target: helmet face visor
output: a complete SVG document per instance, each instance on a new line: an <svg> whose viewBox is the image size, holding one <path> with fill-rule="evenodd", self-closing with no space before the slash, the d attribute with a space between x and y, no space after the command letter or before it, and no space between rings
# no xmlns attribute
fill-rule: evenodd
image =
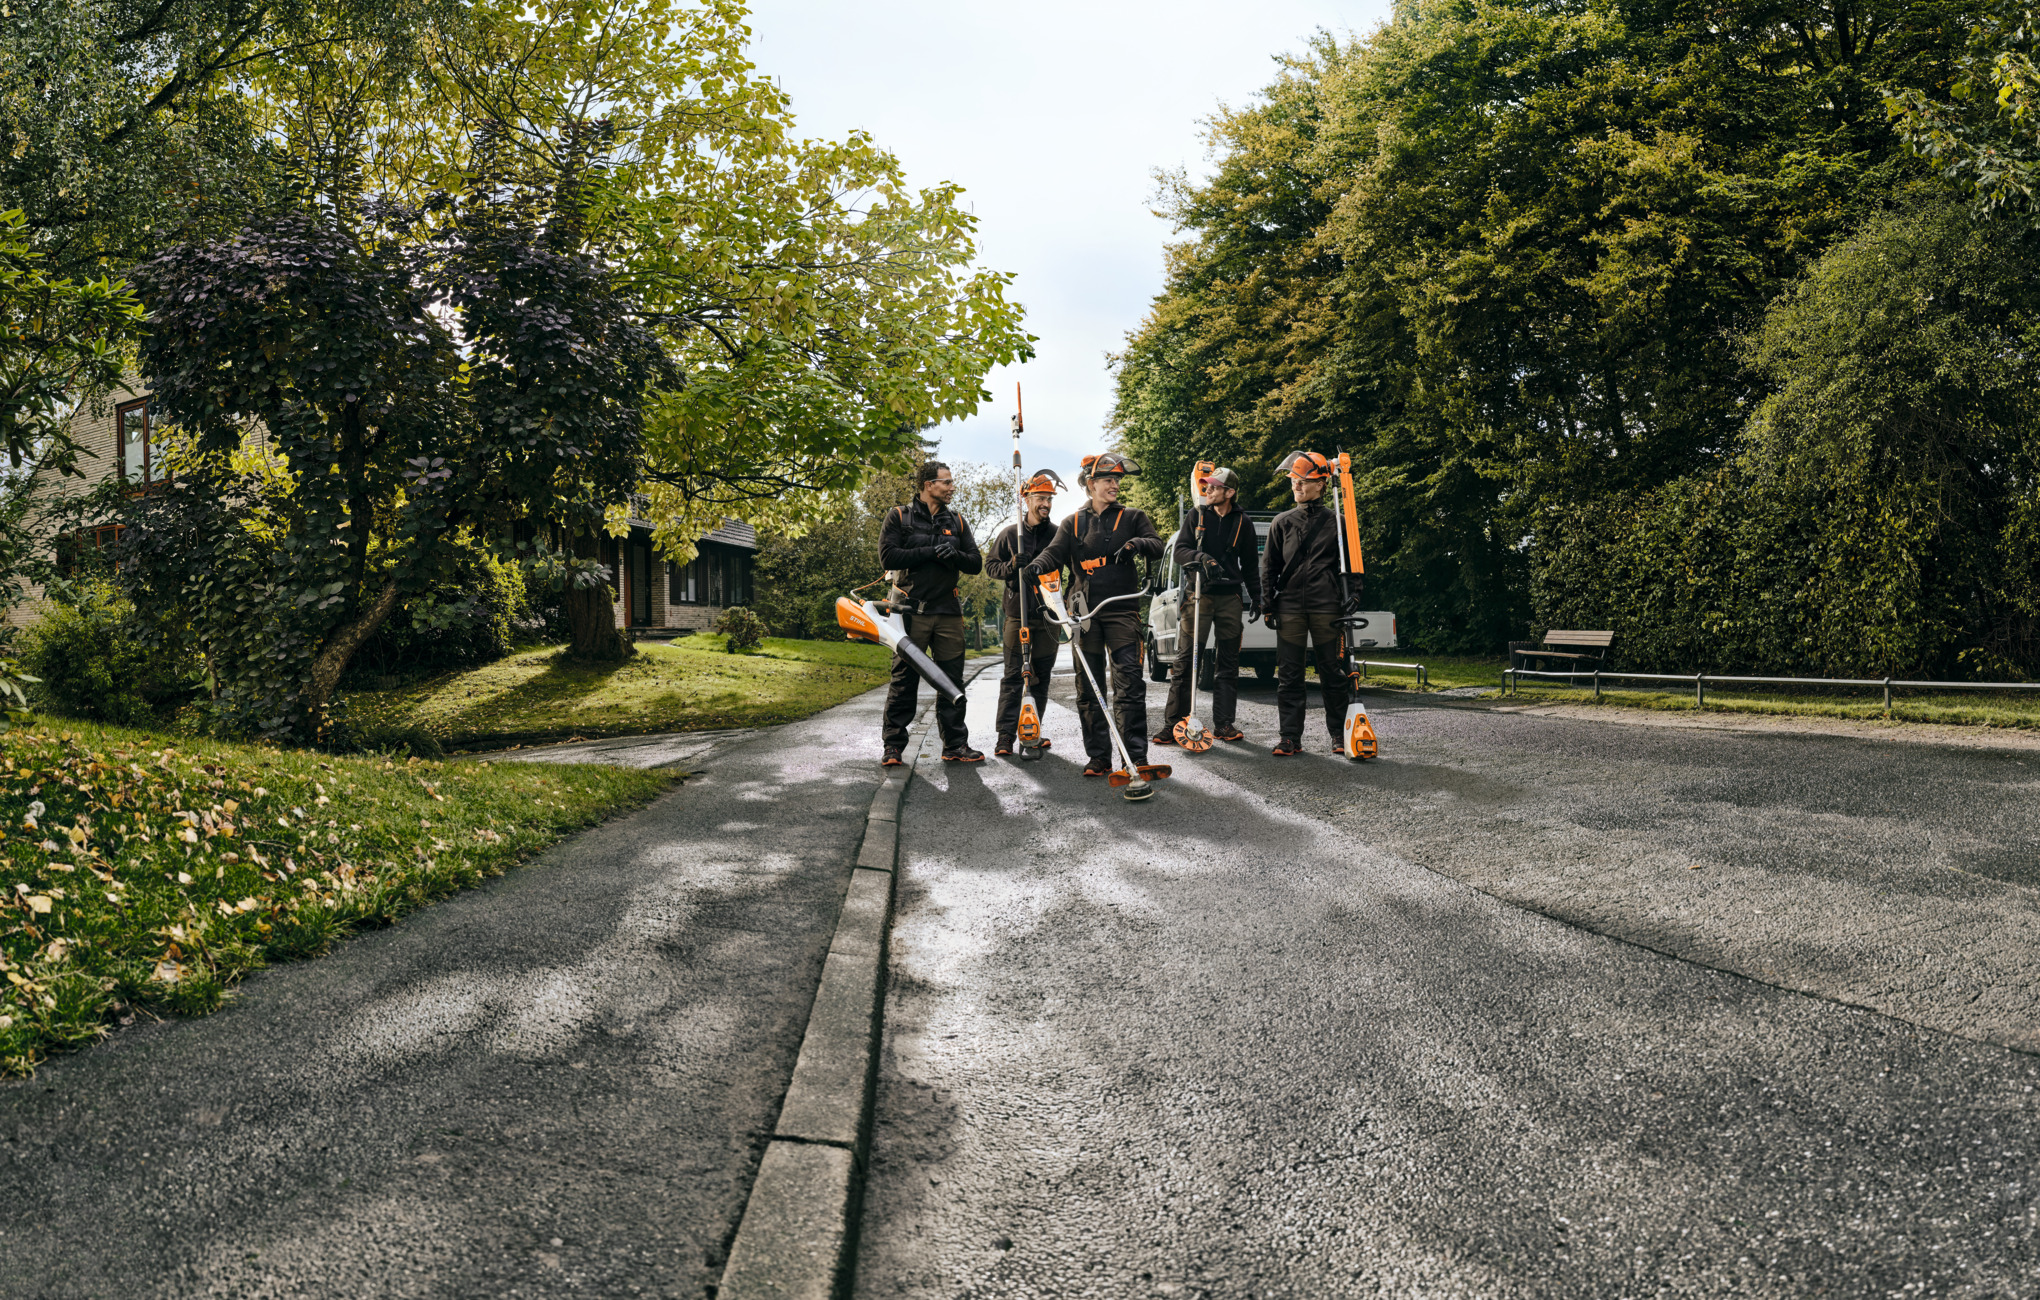
<svg viewBox="0 0 2040 1300"><path fill-rule="evenodd" d="M1021 487L1022 496L1040 493L1054 494L1064 489L1064 483L1053 470L1042 469L1034 472Z"/></svg>
<svg viewBox="0 0 2040 1300"><path fill-rule="evenodd" d="M1109 452L1084 458L1080 482L1107 475L1121 476L1141 474L1141 470L1136 461L1120 453Z"/></svg>
<svg viewBox="0 0 2040 1300"><path fill-rule="evenodd" d="M1330 463L1323 455L1314 452L1298 451L1293 453L1280 464L1280 471L1289 478L1307 481L1330 478Z"/></svg>

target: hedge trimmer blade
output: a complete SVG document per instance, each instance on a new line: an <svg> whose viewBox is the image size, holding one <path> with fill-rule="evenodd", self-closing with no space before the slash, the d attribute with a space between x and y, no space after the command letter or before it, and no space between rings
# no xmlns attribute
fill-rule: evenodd
<svg viewBox="0 0 2040 1300"><path fill-rule="evenodd" d="M1196 753L1205 752L1213 747L1214 738L1204 727L1201 721L1193 715L1176 723L1172 733L1177 745L1189 752Z"/></svg>

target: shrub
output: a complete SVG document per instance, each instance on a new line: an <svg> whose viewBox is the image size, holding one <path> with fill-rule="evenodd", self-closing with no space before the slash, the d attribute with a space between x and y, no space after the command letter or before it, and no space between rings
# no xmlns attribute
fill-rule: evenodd
<svg viewBox="0 0 2040 1300"><path fill-rule="evenodd" d="M534 625L527 582L516 566L505 563L479 544L464 540L456 547L453 565L423 592L404 602L358 651L349 668L354 674L382 676L435 672L492 662L512 652L519 635L529 635Z"/></svg>
<svg viewBox="0 0 2040 1300"><path fill-rule="evenodd" d="M750 609L740 606L725 608L717 618L713 630L726 636L726 652L733 653L755 649L761 642L766 630L764 621Z"/></svg>
<svg viewBox="0 0 2040 1300"><path fill-rule="evenodd" d="M43 620L24 636L20 662L28 674L38 679L32 699L47 710L72 717L124 724L146 724L200 691L200 669L197 663L147 643L130 605L105 584L94 582L74 587L72 602L50 606Z"/></svg>

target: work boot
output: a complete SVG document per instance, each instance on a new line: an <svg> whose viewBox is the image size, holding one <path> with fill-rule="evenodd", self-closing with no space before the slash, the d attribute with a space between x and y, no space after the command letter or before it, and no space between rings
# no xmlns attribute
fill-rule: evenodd
<svg viewBox="0 0 2040 1300"><path fill-rule="evenodd" d="M998 737L995 743L995 756L1010 756L1015 748L1016 741L1014 737L1002 735Z"/></svg>
<svg viewBox="0 0 2040 1300"><path fill-rule="evenodd" d="M1216 729L1213 733L1216 740L1231 742L1243 742L1245 738L1244 734L1231 724L1226 724Z"/></svg>
<svg viewBox="0 0 2040 1300"><path fill-rule="evenodd" d="M1149 738L1151 744L1160 745L1173 745L1177 743L1173 733L1173 726L1169 726Z"/></svg>
<svg viewBox="0 0 2040 1300"><path fill-rule="evenodd" d="M1088 761L1083 771L1083 777L1101 777L1109 775L1112 769L1108 760L1101 760L1093 759Z"/></svg>
<svg viewBox="0 0 2040 1300"><path fill-rule="evenodd" d="M945 748L942 755L943 762L951 762L976 763L985 761L985 755L980 751L975 750L966 743Z"/></svg>
<svg viewBox="0 0 2040 1300"><path fill-rule="evenodd" d="M1284 737L1278 743L1271 752L1276 757L1294 756L1304 752L1300 739L1295 739Z"/></svg>
<svg viewBox="0 0 2040 1300"><path fill-rule="evenodd" d="M881 767L891 767L903 765L903 751L899 748L887 748L884 752L881 762Z"/></svg>

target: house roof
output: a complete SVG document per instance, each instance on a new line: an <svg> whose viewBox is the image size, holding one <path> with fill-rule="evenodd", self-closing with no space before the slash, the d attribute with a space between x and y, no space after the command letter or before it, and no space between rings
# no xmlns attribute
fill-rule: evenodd
<svg viewBox="0 0 2040 1300"><path fill-rule="evenodd" d="M744 549L758 550L756 529L751 525L739 520L726 518L721 525L704 536L702 540L715 542Z"/></svg>

